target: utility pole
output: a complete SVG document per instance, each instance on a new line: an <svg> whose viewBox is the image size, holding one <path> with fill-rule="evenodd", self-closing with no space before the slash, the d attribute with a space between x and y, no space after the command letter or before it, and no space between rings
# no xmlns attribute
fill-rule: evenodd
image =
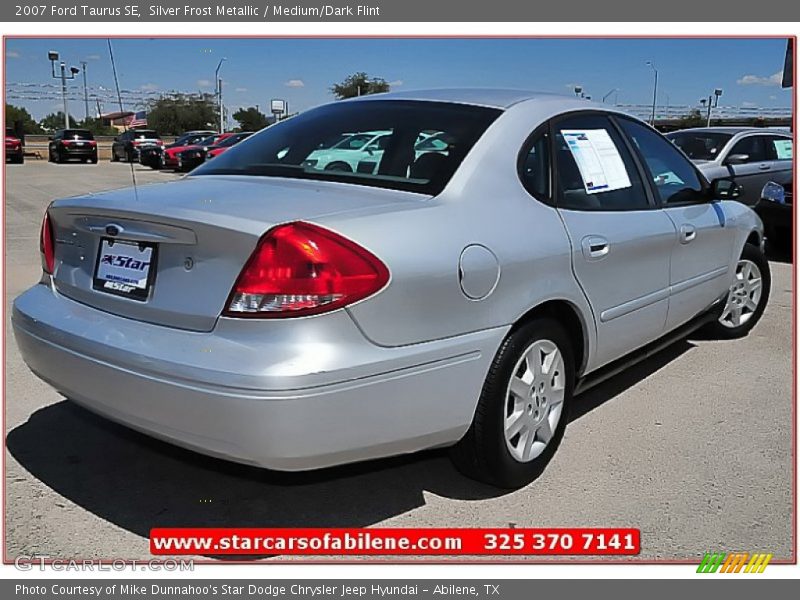
<svg viewBox="0 0 800 600"><path fill-rule="evenodd" d="M658 74L658 72L653 62L654 61L647 61L646 64L651 67L654 73L654 80L653 97L651 119L651 125L654 126L655 122L655 117L657 101Z"/></svg>
<svg viewBox="0 0 800 600"><path fill-rule="evenodd" d="M224 56L219 62L215 72L215 81L217 85L217 94L219 117L219 133L224 133L224 115L222 93L222 81L219 77L219 72L222 65L227 59Z"/></svg>
<svg viewBox="0 0 800 600"><path fill-rule="evenodd" d="M83 79L84 94L85 110L85 121L88 121L89 117L89 107L87 85L87 62L81 60Z"/></svg>

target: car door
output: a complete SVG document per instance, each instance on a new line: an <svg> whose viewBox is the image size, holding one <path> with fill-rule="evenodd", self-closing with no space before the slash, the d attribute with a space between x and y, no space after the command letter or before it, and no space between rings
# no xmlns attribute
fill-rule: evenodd
<svg viewBox="0 0 800 600"><path fill-rule="evenodd" d="M654 195L677 230L677 242L673 247L670 265L670 296L666 327L668 331L688 321L707 309L728 290L729 270L734 253L735 230L726 226L724 205L711 197L708 186L696 169L670 142L653 130L631 119L619 117L617 121L628 136L646 170Z"/></svg>
<svg viewBox="0 0 800 600"><path fill-rule="evenodd" d="M554 146L556 206L571 241L573 273L593 310L597 332L597 366L607 363L658 338L663 332L668 308L670 255L676 233L672 221L658 209L624 138L605 113L587 112L563 117L552 122L552 137Z"/></svg>
<svg viewBox="0 0 800 600"><path fill-rule="evenodd" d="M760 193L764 186L770 179L773 169L773 162L767 153L766 136L762 134L747 134L731 144L730 148L722 159L722 163L740 186L740 192L739 201L750 206L754 206L760 198Z"/></svg>

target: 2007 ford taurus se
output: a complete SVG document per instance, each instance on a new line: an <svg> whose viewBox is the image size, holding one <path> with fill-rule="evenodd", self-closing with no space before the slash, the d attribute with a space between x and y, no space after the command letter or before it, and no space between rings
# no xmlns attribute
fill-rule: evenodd
<svg viewBox="0 0 800 600"><path fill-rule="evenodd" d="M49 206L41 229L43 279L15 300L12 317L16 340L30 369L69 399L134 429L210 455L278 470L304 470L447 445L462 472L498 486L520 487L540 474L560 444L573 395L701 325L722 339L743 336L758 322L767 301L771 273L762 252L762 225L752 210L734 200L738 190L731 180L706 181L682 152L650 127L618 111L573 98L506 90L441 90L371 96L321 106L263 130L180 181L56 200ZM380 148L368 149L349 168L318 166L310 155L346 137L374 131L388 132Z"/></svg>

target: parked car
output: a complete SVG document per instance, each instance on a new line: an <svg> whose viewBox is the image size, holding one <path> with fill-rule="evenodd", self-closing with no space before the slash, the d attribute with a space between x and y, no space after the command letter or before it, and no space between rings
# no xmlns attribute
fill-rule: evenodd
<svg viewBox="0 0 800 600"><path fill-rule="evenodd" d="M88 130L82 129L60 129L55 132L48 144L48 160L51 162L62 163L73 159L77 159L83 162L91 162L96 164L98 160L97 144L92 133Z"/></svg>
<svg viewBox="0 0 800 600"><path fill-rule="evenodd" d="M239 132L227 138L208 148L205 155L205 160L209 160L218 156L226 151L241 141L251 136L255 132Z"/></svg>
<svg viewBox="0 0 800 600"><path fill-rule="evenodd" d="M755 211L763 221L766 239L776 249L786 252L792 250L792 243L794 226L793 221L793 193L791 184L783 185L773 182L768 182L763 189L759 201L755 207Z"/></svg>
<svg viewBox="0 0 800 600"><path fill-rule="evenodd" d="M163 142L157 132L153 130L135 129L130 129L117 136L112 144L111 155L111 161L116 162L122 160L129 162L137 162L139 159L139 153L142 149L156 147L163 147Z"/></svg>
<svg viewBox="0 0 800 600"><path fill-rule="evenodd" d="M357 172L371 171L380 160L392 133L388 131L371 131L344 135L334 146L323 148L318 148L307 157L305 163L307 167L334 171Z"/></svg>
<svg viewBox="0 0 800 600"><path fill-rule="evenodd" d="M758 201L763 188L769 180L790 187L793 179L793 141L790 133L785 131L759 128L731 127L709 127L683 130L667 134L668 138L687 154L709 180L724 177L732 178L741 188L739 201L753 207Z"/></svg>
<svg viewBox="0 0 800 600"><path fill-rule="evenodd" d="M216 135L214 131L192 131L184 133L180 136L172 143L162 147L158 146L151 146L139 151L140 163L155 169L160 169L170 167L174 168L177 164L174 152L201 141L211 136Z"/></svg>
<svg viewBox="0 0 800 600"><path fill-rule="evenodd" d="M20 164L24 163L24 147L21 139L17 135L12 127L6 127L5 134L5 161L8 162Z"/></svg>
<svg viewBox="0 0 800 600"><path fill-rule="evenodd" d="M42 229L42 281L15 299L11 321L22 356L34 373L81 406L141 431L206 454L278 470L304 470L451 445L455 464L470 476L503 487L523 486L541 473L560 444L574 395L699 327L720 338L744 337L760 320L770 292L770 269L762 251L763 229L753 210L735 200L738 187L727 177L708 182L682 152L648 125L611 107L564 96L500 90L436 90L365 96L312 109L258 132L180 180L138 188L137 196L124 189L56 200L46 209ZM307 163L322 142L341 133L392 132L375 172L343 172ZM415 152L422 131L446 132L448 152Z"/></svg>
<svg viewBox="0 0 800 600"><path fill-rule="evenodd" d="M213 145L233 135L231 132L224 133L214 133L193 142L171 148L164 153L165 159L165 167L171 168L182 171L179 158L180 154L186 151L205 148Z"/></svg>

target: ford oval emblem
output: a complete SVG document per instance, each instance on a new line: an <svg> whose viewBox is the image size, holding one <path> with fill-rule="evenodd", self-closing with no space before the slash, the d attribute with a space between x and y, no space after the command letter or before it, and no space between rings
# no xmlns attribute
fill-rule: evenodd
<svg viewBox="0 0 800 600"><path fill-rule="evenodd" d="M112 224L106 226L105 230L106 234L112 236L116 236L120 234L121 233L121 229L119 226Z"/></svg>

